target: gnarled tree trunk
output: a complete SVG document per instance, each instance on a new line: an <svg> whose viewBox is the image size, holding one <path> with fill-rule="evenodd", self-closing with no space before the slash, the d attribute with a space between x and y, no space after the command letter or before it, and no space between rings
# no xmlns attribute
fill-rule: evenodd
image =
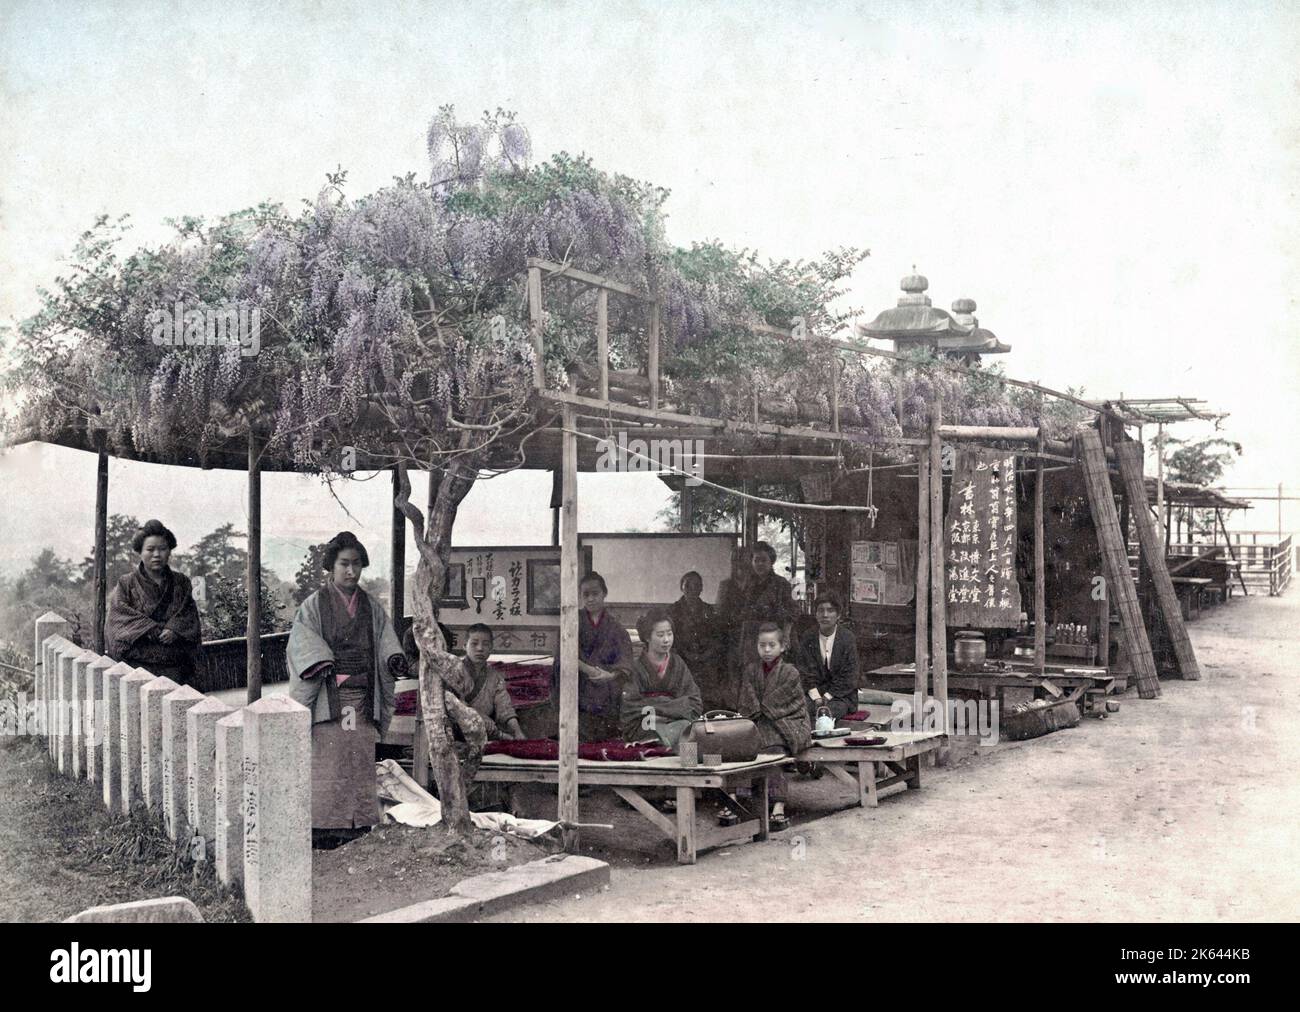
<svg viewBox="0 0 1300 1012"><path fill-rule="evenodd" d="M430 767L439 792L442 809L442 824L449 835L466 836L472 830L466 794L481 760L487 732L481 716L457 696L451 687L457 683L458 658L449 653L440 633L435 615L435 605L444 583L452 529L459 505L474 482L478 469L465 458L456 458L441 470L431 471L427 526L421 510L409 501L410 483L405 464L398 465L399 490L394 502L412 524L419 556L410 603L414 612L413 633L418 647L421 712L429 746ZM469 750L463 769L453 749L448 717L460 727Z"/></svg>

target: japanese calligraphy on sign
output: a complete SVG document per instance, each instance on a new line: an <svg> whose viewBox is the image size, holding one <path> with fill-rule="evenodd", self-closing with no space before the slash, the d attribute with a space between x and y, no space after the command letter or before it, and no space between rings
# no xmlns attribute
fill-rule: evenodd
<svg viewBox="0 0 1300 1012"><path fill-rule="evenodd" d="M950 626L1009 627L1017 625L1021 607L1019 587L1016 576L1017 506L1015 475L1015 455L975 448L958 451L945 526L946 593Z"/></svg>

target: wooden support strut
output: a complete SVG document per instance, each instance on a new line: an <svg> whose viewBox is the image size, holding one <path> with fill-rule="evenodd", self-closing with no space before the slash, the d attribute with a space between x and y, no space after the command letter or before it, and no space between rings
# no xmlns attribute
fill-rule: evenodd
<svg viewBox="0 0 1300 1012"><path fill-rule="evenodd" d="M93 562L93 585L94 607L92 626L94 652L103 655L105 650L106 593L106 573L107 499L108 493L108 456L106 450L106 430L96 429L93 436L94 446L97 452L97 471L95 513L95 538Z"/></svg>
<svg viewBox="0 0 1300 1012"><path fill-rule="evenodd" d="M931 664L933 683L933 695L939 706L940 731L947 734L947 642L944 544L944 518L942 501L943 481L939 428L941 424L943 405L942 396L933 405L931 418L929 458L930 476L930 608Z"/></svg>
<svg viewBox="0 0 1300 1012"><path fill-rule="evenodd" d="M1041 454L1035 464L1034 518L1034 651L1036 671L1041 675L1045 674L1046 654L1045 571L1044 467ZM1040 433L1038 444L1041 453L1043 440Z"/></svg>
<svg viewBox="0 0 1300 1012"><path fill-rule="evenodd" d="M1155 595L1171 640L1180 675L1186 680L1200 680L1200 671L1183 619L1182 613L1166 562L1165 550L1150 511L1143 505L1132 510L1131 514L1136 524L1140 547L1146 559L1155 590ZM1116 444L1116 454L1121 476L1129 499L1138 504L1145 503L1145 490L1143 478L1143 450L1140 443L1129 440Z"/></svg>
<svg viewBox="0 0 1300 1012"><path fill-rule="evenodd" d="M565 405L562 413L565 430L562 449L561 562L560 665L558 770L558 820L567 827L564 831L565 849L572 853L577 851L578 837L576 827L578 820L578 662L579 658L578 627L578 556L576 503L577 487L577 449L572 406Z"/></svg>
<svg viewBox="0 0 1300 1012"><path fill-rule="evenodd" d="M261 578L261 484L259 444L255 431L250 427L248 435L248 540L246 568L247 612L246 640L247 702L251 704L259 700L262 694L261 648L260 640L261 608L260 588Z"/></svg>
<svg viewBox="0 0 1300 1012"><path fill-rule="evenodd" d="M1119 615L1121 640L1135 677L1140 698L1157 698L1161 692L1152 652L1129 568L1126 547L1123 543L1111 485L1099 435L1095 430L1088 429L1079 434L1078 439L1083 472L1093 519L1103 559L1108 594L1113 594Z"/></svg>
<svg viewBox="0 0 1300 1012"><path fill-rule="evenodd" d="M929 656L928 641L929 588L930 574L930 471L927 460L918 453L918 540L915 587L915 659L914 698L924 699L927 689Z"/></svg>

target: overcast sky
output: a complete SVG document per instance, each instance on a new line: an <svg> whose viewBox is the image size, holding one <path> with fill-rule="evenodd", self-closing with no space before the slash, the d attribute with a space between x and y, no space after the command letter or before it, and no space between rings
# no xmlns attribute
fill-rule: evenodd
<svg viewBox="0 0 1300 1012"><path fill-rule="evenodd" d="M100 213L131 214L141 243L164 237L163 219L312 196L336 165L349 169L349 192L359 196L409 171L425 173L424 128L438 105L453 102L464 117L499 106L515 110L531 132L536 155L585 151L600 165L671 188L669 236L679 244L714 237L778 257L803 257L843 243L870 247L873 256L855 274L852 300L870 316L896 301L898 280L914 266L929 277L936 306L973 296L982 323L1015 349L1003 359L1011 375L1103 396L1197 396L1232 414L1224 430L1246 448L1231 485L1300 484L1295 442L1300 355L1296 323L1300 162L1300 5L1281 2L1151 2L1136 4L660 2L442 3L3 3L0 12L0 321L26 315L80 232ZM632 496L610 493L605 527L635 526L654 513L661 487L652 482L636 507L618 512ZM0 458L0 480L40 483L48 473L12 453ZM545 489L538 493L539 530L550 535ZM303 507L324 511L330 501L307 489ZM1271 502L1258 511L1259 528L1276 523ZM240 510L237 484L219 509Z"/></svg>

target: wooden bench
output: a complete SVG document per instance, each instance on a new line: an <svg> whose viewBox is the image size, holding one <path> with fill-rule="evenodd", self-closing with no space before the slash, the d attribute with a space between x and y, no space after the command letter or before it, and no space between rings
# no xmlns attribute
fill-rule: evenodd
<svg viewBox="0 0 1300 1012"><path fill-rule="evenodd" d="M1207 577L1173 576L1171 579L1180 602L1184 619L1189 620L1197 616L1202 608L1202 598L1204 590L1213 582Z"/></svg>
<svg viewBox="0 0 1300 1012"><path fill-rule="evenodd" d="M756 761L708 766L683 767L676 755L629 762L578 760L578 784L607 788L623 799L676 846L678 863L695 864L699 851L735 843L768 839L769 827L768 777L791 759L784 755L760 755ZM475 777L478 782L558 784L558 761L525 759L501 755L485 755ZM728 828L697 825L696 804L699 792L712 790L727 793L726 804L737 808L735 789L742 786L752 787L752 817ZM676 819L656 809L642 794L645 789L674 789L676 798Z"/></svg>
<svg viewBox="0 0 1300 1012"><path fill-rule="evenodd" d="M868 746L845 745L843 738L815 742L796 757L800 761L823 767L837 779L856 790L858 806L874 808L879 804L879 791L897 786L915 790L921 787L921 756L944 745L945 737L941 732L885 732L875 735L887 739L883 744Z"/></svg>

